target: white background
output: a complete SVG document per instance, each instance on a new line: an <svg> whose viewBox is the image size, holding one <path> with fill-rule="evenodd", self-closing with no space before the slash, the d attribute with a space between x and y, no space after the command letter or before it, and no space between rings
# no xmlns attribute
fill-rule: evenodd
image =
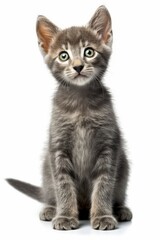
<svg viewBox="0 0 160 240"><path fill-rule="evenodd" d="M158 239L159 233L160 200L159 193L160 176L159 172L160 150L160 96L159 92L160 70L160 24L159 1L153 0L84 0L55 0L32 1L8 0L0 2L0 165L0 202L0 222L0 239L13 239L22 240L35 239L89 239L124 239L147 238ZM110 88L113 95L115 109L127 143L128 154L131 161L131 173L128 191L128 204L132 209L134 216L132 223L120 224L119 229L114 231L100 231L92 230L88 222L82 222L80 229L68 232L52 230L51 223L46 223L39 221L38 214L41 204L12 189L4 180L4 178L11 177L23 180L37 185L41 184L41 169L43 150L47 138L51 107L51 98L57 84L46 67L38 48L35 27L37 15L41 14L46 16L55 23L62 28L74 25L85 25L100 4L106 4L112 16L114 37L113 48L113 54L110 62L110 66L104 80L105 84Z"/></svg>

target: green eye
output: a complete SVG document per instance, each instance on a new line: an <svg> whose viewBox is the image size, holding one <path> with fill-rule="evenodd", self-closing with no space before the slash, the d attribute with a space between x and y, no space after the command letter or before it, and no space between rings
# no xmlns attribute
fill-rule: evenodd
<svg viewBox="0 0 160 240"><path fill-rule="evenodd" d="M84 52L84 56L90 58L92 58L95 54L95 53L94 49L90 48L86 48Z"/></svg>
<svg viewBox="0 0 160 240"><path fill-rule="evenodd" d="M67 60L69 59L69 55L66 51L62 51L61 53L60 51L59 58L62 62L68 61Z"/></svg>

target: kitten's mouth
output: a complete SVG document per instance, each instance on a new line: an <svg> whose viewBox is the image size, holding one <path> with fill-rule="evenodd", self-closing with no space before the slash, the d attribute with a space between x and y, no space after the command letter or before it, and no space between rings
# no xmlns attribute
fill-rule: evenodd
<svg viewBox="0 0 160 240"><path fill-rule="evenodd" d="M83 74L80 73L78 74L73 78L76 79L79 77L87 78L87 76Z"/></svg>

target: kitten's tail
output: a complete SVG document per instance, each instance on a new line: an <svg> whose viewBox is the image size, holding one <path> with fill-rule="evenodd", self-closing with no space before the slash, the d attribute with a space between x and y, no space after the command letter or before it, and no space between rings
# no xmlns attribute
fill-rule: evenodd
<svg viewBox="0 0 160 240"><path fill-rule="evenodd" d="M32 198L41 202L44 202L42 191L42 188L40 187L35 186L28 183L23 182L19 180L13 179L9 178L11 179L6 179L7 182L13 187L19 191L27 195Z"/></svg>

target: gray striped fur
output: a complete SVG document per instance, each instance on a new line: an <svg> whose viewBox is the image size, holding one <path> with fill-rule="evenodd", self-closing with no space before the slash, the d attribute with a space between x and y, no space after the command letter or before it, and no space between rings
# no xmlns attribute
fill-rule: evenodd
<svg viewBox="0 0 160 240"><path fill-rule="evenodd" d="M132 217L132 213L125 205L126 190L129 172L129 167L124 148L121 134L112 105L111 96L107 88L103 85L102 78L107 68L109 59L112 51L112 37L111 18L107 9L103 6L100 6L86 27L72 27L64 30L60 30L46 18L42 16L39 17L37 23L37 33L39 40L39 44L41 48L47 64L51 72L58 82L59 86L53 100L53 108L50 127L48 147L46 153L43 166L43 185L40 192L41 199L45 202L45 207L40 214L40 218L47 221L52 220L54 229L68 229L77 228L79 224L79 219L89 217L93 228L102 230L113 229L117 228L117 221L129 221ZM91 47L95 51L95 55L91 58L84 57L84 52L87 47ZM59 55L62 50L69 54L69 59L65 62L61 62ZM78 74L73 68L78 65L83 65L82 74ZM22 182L19 190L25 193L27 192L22 190ZM18 185L14 186L18 189Z"/></svg>

